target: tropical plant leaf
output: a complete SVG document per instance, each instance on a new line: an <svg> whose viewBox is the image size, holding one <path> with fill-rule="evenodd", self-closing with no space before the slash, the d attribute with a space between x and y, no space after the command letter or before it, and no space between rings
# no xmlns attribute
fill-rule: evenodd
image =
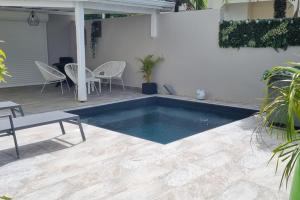
<svg viewBox="0 0 300 200"><path fill-rule="evenodd" d="M148 55L144 58L137 58L137 59L142 65L140 69L140 72L143 73L143 77L144 79L147 83L151 82L152 78L152 73L153 69L157 64L163 60L163 59L164 58L160 57L155 58L155 56L151 54L152 55Z"/></svg>
<svg viewBox="0 0 300 200"><path fill-rule="evenodd" d="M4 57L2 58L6 59L6 55L4 51L1 49L0 50L0 57Z"/></svg>
<svg viewBox="0 0 300 200"><path fill-rule="evenodd" d="M1 49L0 50L0 83L2 82L6 82L5 79L5 77L10 77L10 75L6 66L4 62L5 62L6 56L5 52Z"/></svg>
<svg viewBox="0 0 300 200"><path fill-rule="evenodd" d="M5 195L2 196L0 196L0 200L11 200L13 199Z"/></svg>
<svg viewBox="0 0 300 200"><path fill-rule="evenodd" d="M276 167L275 171L277 172L280 164L284 164L284 168L280 184L280 188L285 180L287 185L291 175L291 174L300 155L300 130L297 130L296 123L300 121L300 72L299 68L287 66L277 66L270 69L265 72L262 79L266 85L266 94L260 109L259 115L260 115L262 121L255 130L260 131L266 130L271 135L279 133L278 129L283 130L282 138L284 142L273 150L273 154L270 161L276 158ZM289 64L294 64L294 62L289 62Z"/></svg>

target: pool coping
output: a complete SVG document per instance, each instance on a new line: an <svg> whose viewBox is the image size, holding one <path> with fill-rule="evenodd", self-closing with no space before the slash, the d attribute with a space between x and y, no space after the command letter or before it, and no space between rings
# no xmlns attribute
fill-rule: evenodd
<svg viewBox="0 0 300 200"><path fill-rule="evenodd" d="M97 107L108 106L112 106L115 104L120 104L129 102L133 102L141 100L145 100L153 98L159 98L169 100L174 100L181 101L187 103L194 103L203 105L214 106L219 106L228 109L232 108L253 111L253 113L247 116L219 126L207 129L208 130L201 131L183 138L164 144L154 141L149 140L144 138L135 136L119 131L97 126L99 128L101 128L111 132L129 136L132 137L138 138L146 141L150 141L155 143L157 144L166 145L174 143L181 140L184 140L200 133L204 133L209 132L220 127L227 126L234 123L253 117L257 116L259 110L254 108L253 106L245 106L220 102L216 102L208 100L199 100L191 98L179 96L167 95L163 95L157 94L155 95L151 95L120 100L113 101L99 104L80 107L76 108L72 108L64 110L64 111L74 113L80 115L78 112L91 109L97 109ZM96 125L91 125L94 126Z"/></svg>
<svg viewBox="0 0 300 200"><path fill-rule="evenodd" d="M194 98L182 96L168 95L157 94L153 95L149 95L140 97L131 98L129 99L119 100L103 103L98 104L94 105L82 106L74 108L65 109L62 111L68 112L77 110L86 109L92 108L100 106L109 105L119 103L144 99L156 97L163 98L179 100L191 102L196 103L200 103L212 105L216 105L230 107L254 110L258 112L260 110L256 107L258 106L243 105L235 103L230 103L217 101L209 100L199 100Z"/></svg>

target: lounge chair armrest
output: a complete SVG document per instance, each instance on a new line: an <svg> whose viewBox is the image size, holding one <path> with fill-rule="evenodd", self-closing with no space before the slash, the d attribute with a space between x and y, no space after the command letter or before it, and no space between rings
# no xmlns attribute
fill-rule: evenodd
<svg viewBox="0 0 300 200"><path fill-rule="evenodd" d="M10 115L0 115L0 118L8 118L9 119L13 117Z"/></svg>

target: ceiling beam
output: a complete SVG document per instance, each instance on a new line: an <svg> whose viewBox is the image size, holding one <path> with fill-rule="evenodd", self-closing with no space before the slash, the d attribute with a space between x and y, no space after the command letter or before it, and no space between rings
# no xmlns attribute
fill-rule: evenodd
<svg viewBox="0 0 300 200"><path fill-rule="evenodd" d="M99 2L104 3L121 5L128 6L134 6L139 7L150 8L160 10L167 9L171 10L174 8L175 4L175 3L171 1L155 0L88 0L86 1L95 2Z"/></svg>
<svg viewBox="0 0 300 200"><path fill-rule="evenodd" d="M155 10L155 9L132 6L129 6L114 4L96 3L92 2L84 2L84 7L85 9L96 10L100 12L108 13L110 12L129 13L134 13L147 14L151 14L156 11Z"/></svg>

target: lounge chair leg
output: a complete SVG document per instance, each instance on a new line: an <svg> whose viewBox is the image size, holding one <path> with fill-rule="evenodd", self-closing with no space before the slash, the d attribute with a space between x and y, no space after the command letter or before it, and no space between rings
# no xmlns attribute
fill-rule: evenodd
<svg viewBox="0 0 300 200"><path fill-rule="evenodd" d="M24 114L23 110L21 106L18 107L18 108L21 115L22 116L24 116Z"/></svg>
<svg viewBox="0 0 300 200"><path fill-rule="evenodd" d="M12 108L10 109L13 117L16 118L16 114L14 108Z"/></svg>
<svg viewBox="0 0 300 200"><path fill-rule="evenodd" d="M82 138L83 141L86 141L86 139L82 126L81 121L79 116L76 120L77 120L77 123L79 127Z"/></svg>
<svg viewBox="0 0 300 200"><path fill-rule="evenodd" d="M66 133L62 122L59 122L62 133L64 136Z"/></svg>
<svg viewBox="0 0 300 200"><path fill-rule="evenodd" d="M19 150L17 140L16 135L14 130L12 130L11 134L12 134L14 141L16 153L18 160L20 157Z"/></svg>

